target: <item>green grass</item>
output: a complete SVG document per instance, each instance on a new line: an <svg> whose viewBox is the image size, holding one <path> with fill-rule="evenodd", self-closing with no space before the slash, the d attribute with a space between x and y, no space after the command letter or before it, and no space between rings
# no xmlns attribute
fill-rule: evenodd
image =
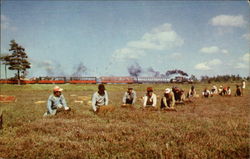
<svg viewBox="0 0 250 159"><path fill-rule="evenodd" d="M46 110L46 104L35 104L36 101L46 101L51 92L53 85L0 85L0 94L9 95L15 95L18 101L14 103L1 103L0 108L3 112L4 121L3 128L0 132L0 158L92 158L201 158L249 158L249 104L250 102L249 83L247 83L247 88L243 97L224 97L216 96L208 99L200 98L194 99L194 102L183 106L177 106L177 112L145 111L140 109L141 103L140 98L137 101L135 110L120 108L122 96L129 85L105 85L109 95L111 104L118 108L112 113L96 115L91 111L91 106L86 103L89 101L84 101L83 104L75 103L77 96L86 96L91 97L93 93L97 90L97 85L69 85L71 84L60 85L64 90L64 94L72 111L68 113L62 112L53 117L43 118L43 114ZM138 98L143 96L147 87L152 85L155 93L161 97L165 88L174 86L171 84L147 85L138 85L134 84L133 87L137 92ZM199 94L206 87L211 88L213 84L196 84L196 89ZM234 94L236 83L228 83L224 86L230 86ZM192 86L187 84L185 85L176 85L186 90ZM221 84L218 82L217 87Z"/></svg>

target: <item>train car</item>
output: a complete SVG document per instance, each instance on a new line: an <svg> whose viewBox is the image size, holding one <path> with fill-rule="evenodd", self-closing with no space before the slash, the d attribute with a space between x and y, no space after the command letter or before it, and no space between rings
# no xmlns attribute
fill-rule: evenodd
<svg viewBox="0 0 250 159"><path fill-rule="evenodd" d="M36 84L38 82L38 78L32 77L34 78L22 78L20 81L21 84Z"/></svg>
<svg viewBox="0 0 250 159"><path fill-rule="evenodd" d="M95 77L70 77L69 83L72 84L96 84L97 82L97 78Z"/></svg>
<svg viewBox="0 0 250 159"><path fill-rule="evenodd" d="M23 84L36 84L38 82L35 80L21 80L20 83Z"/></svg>
<svg viewBox="0 0 250 159"><path fill-rule="evenodd" d="M18 84L18 80L14 79L9 79L5 80L1 79L0 82L0 84ZM35 80L22 80L21 78L20 83L21 84L34 84L38 82Z"/></svg>
<svg viewBox="0 0 250 159"><path fill-rule="evenodd" d="M163 77L137 77L137 83L142 83L140 84L145 83L166 83L170 82L167 78Z"/></svg>
<svg viewBox="0 0 250 159"><path fill-rule="evenodd" d="M37 83L40 84L65 84L66 82L66 77L39 77L39 79Z"/></svg>
<svg viewBox="0 0 250 159"><path fill-rule="evenodd" d="M5 79L0 79L0 84L18 84L18 81L17 80Z"/></svg>
<svg viewBox="0 0 250 159"><path fill-rule="evenodd" d="M101 77L100 78L100 83L106 84L110 83L109 84L113 83L111 84L122 84L122 83L126 84L130 84L134 83L134 81L133 77L117 77L109 76L111 77L107 76L103 76Z"/></svg>

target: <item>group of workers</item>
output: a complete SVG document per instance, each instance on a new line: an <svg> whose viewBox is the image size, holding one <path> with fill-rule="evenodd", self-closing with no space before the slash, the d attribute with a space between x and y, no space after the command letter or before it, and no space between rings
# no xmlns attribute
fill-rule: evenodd
<svg viewBox="0 0 250 159"><path fill-rule="evenodd" d="M198 97L194 86L192 86L188 92L186 97L184 92L185 91L177 87L170 88L166 88L161 99L160 108L163 109L175 109L174 107L176 102L184 102L185 98ZM43 115L46 116L54 115L56 114L58 109L63 109L67 111L70 111L70 109L67 105L66 101L62 93L63 89L57 86L55 86L53 90L53 94L49 96L47 104L47 112ZM92 99L92 108L94 112L98 112L99 109L104 106L107 106L109 102L109 99L107 91L106 92L105 87L103 84L99 84L98 87L98 91L93 94ZM153 89L152 87L148 87L146 91L147 91L145 95L143 97L143 108L156 108L157 102L157 97L155 93L153 93ZM231 91L230 87L224 87L224 89L221 85L218 90L216 86L213 86L210 92L209 88L208 90L206 87L202 93L203 97L210 97L217 94L222 96L227 95L227 96L231 96ZM135 89L134 91L132 87L129 87L127 91L125 92L123 97L122 100L123 105L134 105L136 101L136 94ZM236 91L235 96L241 96L243 95L243 91L245 88L245 81L243 81L241 87L238 85L236 85Z"/></svg>
<svg viewBox="0 0 250 159"><path fill-rule="evenodd" d="M212 97L213 95L217 95L217 94L221 96L231 96L232 94L231 88L228 86L226 87L220 86L218 90L217 87L214 85L210 91L209 91L206 87L202 93L203 96L209 98L207 97ZM236 86L236 90L234 95L237 96L243 96L244 88L245 90L246 84L244 80L243 79L241 86L237 84Z"/></svg>

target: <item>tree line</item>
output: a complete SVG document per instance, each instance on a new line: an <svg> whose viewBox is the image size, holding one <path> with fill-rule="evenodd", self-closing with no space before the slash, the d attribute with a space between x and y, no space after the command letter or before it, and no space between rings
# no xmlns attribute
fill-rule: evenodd
<svg viewBox="0 0 250 159"><path fill-rule="evenodd" d="M241 77L238 73L238 75L219 75L210 77L208 76L201 76L201 77L200 81L203 82L209 82L207 83L216 82L238 82L244 80L242 79L249 81L250 81L250 76L243 78L245 77Z"/></svg>

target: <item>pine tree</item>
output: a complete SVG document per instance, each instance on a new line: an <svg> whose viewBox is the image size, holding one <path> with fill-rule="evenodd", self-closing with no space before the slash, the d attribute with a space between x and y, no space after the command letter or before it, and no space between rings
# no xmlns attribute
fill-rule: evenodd
<svg viewBox="0 0 250 159"><path fill-rule="evenodd" d="M17 72L17 78L19 82L20 80L20 73L22 73L24 77L24 73L26 72L26 69L30 69L31 68L31 64L28 60L27 61L28 57L25 51L25 48L24 48L14 41L16 40L11 40L10 47L9 51L12 51L12 54L8 56L9 60L8 58L9 63L7 64L11 65L7 68L11 70L16 70Z"/></svg>

